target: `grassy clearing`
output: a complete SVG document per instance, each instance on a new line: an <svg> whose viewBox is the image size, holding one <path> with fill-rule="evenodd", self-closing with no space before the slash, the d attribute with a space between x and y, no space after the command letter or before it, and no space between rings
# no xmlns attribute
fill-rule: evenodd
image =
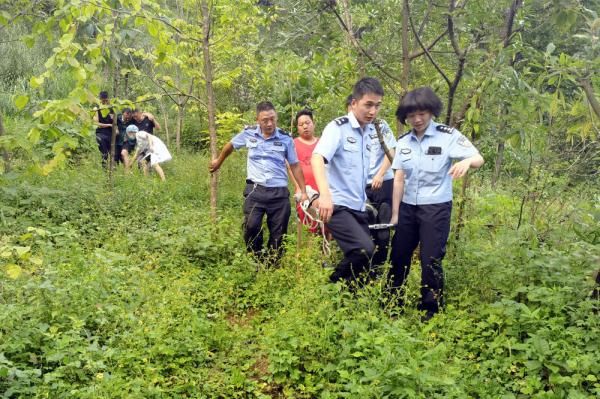
<svg viewBox="0 0 600 399"><path fill-rule="evenodd" d="M111 188L96 163L87 161L47 177L20 177L2 180L0 194L0 393L3 397L142 398L185 397L203 398L242 397L338 398L425 397L452 398L579 398L600 396L600 323L587 296L593 285L589 277L598 264L598 200L589 193L562 193L563 199L542 204L543 215L515 230L520 199L509 191L493 192L479 184L470 194L467 222L459 241L451 241L445 265L448 290L448 309L427 324L421 324L418 312L410 305L401 316L392 316L394 309L380 305L387 300L383 282L376 282L354 294L327 282L328 270L322 269L318 244L298 250L291 234L282 269L263 270L246 255L241 234L241 198L244 158L236 153L223 167L218 226L209 222L207 158L183 154L165 167L168 181L118 173ZM410 278L409 303L417 298L417 269Z"/></svg>

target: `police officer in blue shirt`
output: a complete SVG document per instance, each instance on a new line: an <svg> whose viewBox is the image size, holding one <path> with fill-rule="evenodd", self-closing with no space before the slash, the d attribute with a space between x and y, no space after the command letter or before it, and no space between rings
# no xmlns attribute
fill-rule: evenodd
<svg viewBox="0 0 600 399"><path fill-rule="evenodd" d="M371 135L376 132L372 123L377 115L382 102L383 89L379 81L373 78L363 78L354 85L352 94L351 111L345 116L337 118L326 126L319 142L313 152L311 163L320 194L317 205L320 217L332 234L343 253L344 257L330 276L330 282L336 282L342 280L350 281L369 266L374 252L374 246L369 232L367 215L365 211L366 197L365 190L370 167Z"/></svg>
<svg viewBox="0 0 600 399"><path fill-rule="evenodd" d="M422 319L427 320L437 313L443 303L443 272L441 263L446 251L446 245L449 233L452 202L452 180L464 176L470 168L478 168L485 162L478 151L465 136L455 129L435 122L432 118L441 115L442 103L438 96L427 86L407 93L401 102L396 112L397 119L404 124L408 121L413 129L398 139L392 168L395 172L393 194L392 223L397 225L392 242L391 261L391 287L401 293L410 269L412 253L420 243L421 279L421 301L419 309L426 312Z"/></svg>
<svg viewBox="0 0 600 399"><path fill-rule="evenodd" d="M282 245L283 236L286 232L291 210L290 206L286 162L288 163L296 181L301 188L302 200L307 199L303 174L296 153L293 140L287 133L277 127L277 114L272 103L264 101L257 105L257 125L247 127L224 146L218 158L212 160L209 169L210 173L217 171L225 160L233 151L244 147L248 149L246 186L243 193L245 200L243 208L244 214L244 238L248 251L252 252L260 260L276 263L282 254ZM266 213L269 232L268 251L263 252L262 220Z"/></svg>
<svg viewBox="0 0 600 399"><path fill-rule="evenodd" d="M379 128L380 134L373 132L369 134L371 141L371 151L369 172L367 180L366 192L368 203L371 207L368 211L369 217L369 224L387 224L391 221L391 216L393 185L393 179L394 175L391 166L391 159L386 155L386 151L393 160L395 152L396 140L392 131L387 122L382 119L377 119L374 122L375 129ZM390 235L390 229L385 229L371 230L371 234L375 245L375 252L372 259L372 265L382 265L387 259L388 250ZM351 110L352 94L346 98L346 106L349 113ZM371 270L376 273L376 269Z"/></svg>

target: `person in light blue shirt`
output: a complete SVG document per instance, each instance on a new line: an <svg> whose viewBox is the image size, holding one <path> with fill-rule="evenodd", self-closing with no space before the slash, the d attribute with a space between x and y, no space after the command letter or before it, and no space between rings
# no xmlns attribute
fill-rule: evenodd
<svg viewBox="0 0 600 399"><path fill-rule="evenodd" d="M370 265L374 247L369 232L367 215L365 211L366 203L365 189L369 173L371 145L370 134L374 133L375 129L372 123L376 117L382 102L384 91L378 80L373 78L363 78L354 85L350 112L345 116L335 119L326 126L319 142L313 152L311 163L320 196L316 205L319 210L319 216L334 237L345 256L338 264L330 277L331 283L343 280L348 282L355 278Z"/></svg>
<svg viewBox="0 0 600 399"><path fill-rule="evenodd" d="M291 212L288 187L287 162L301 190L301 200L307 199L303 173L295 151L293 140L287 133L277 127L277 114L271 102L262 102L257 105L257 125L247 127L224 146L218 158L212 160L208 170L212 173L216 172L228 156L236 149L248 148L246 187L243 193L245 199L243 208L244 214L244 238L248 251L253 253L260 260L270 264L277 264L282 254L282 244L283 236L286 232ZM265 214L269 231L268 249L263 251L262 221Z"/></svg>
<svg viewBox="0 0 600 399"><path fill-rule="evenodd" d="M446 245L449 233L452 204L452 180L464 176L470 168L478 168L485 162L478 151L464 135L454 128L435 122L433 118L441 115L442 103L438 96L428 86L408 92L401 102L396 112L397 119L403 124L409 123L413 129L398 139L392 168L395 172L391 223L397 225L392 242L390 279L392 288L401 296L411 264L412 255L417 246L420 245L421 276L421 301L419 308L425 312L422 320L427 320L437 313L443 304L443 272L441 263L446 251Z"/></svg>
<svg viewBox="0 0 600 399"><path fill-rule="evenodd" d="M375 131L369 134L371 149L370 164L366 188L366 193L369 209L367 209L369 224L388 224L391 219L392 196L393 190L393 172L391 168L391 163L395 153L396 140L392 131L387 122L382 119L376 119L374 123ZM372 275L376 276L379 272L376 267L384 264L387 259L390 236L390 231L387 227L383 229L374 229L370 231L375 247L371 263L372 267ZM353 95L349 95L346 100L346 107L349 113ZM379 128L379 135L376 129Z"/></svg>

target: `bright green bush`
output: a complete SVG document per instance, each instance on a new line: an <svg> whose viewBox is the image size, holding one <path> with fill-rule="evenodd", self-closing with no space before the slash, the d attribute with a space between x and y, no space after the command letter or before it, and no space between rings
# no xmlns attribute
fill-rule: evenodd
<svg viewBox="0 0 600 399"><path fill-rule="evenodd" d="M600 330L594 302L587 299L593 283L588 278L598 263L598 208L591 194L563 192L561 202L549 201L540 223L516 225L520 203L510 192L493 192L483 186L473 190L466 211L466 221L458 241L452 238L445 263L448 304L445 311L424 325L412 304L400 315L390 303L383 281L376 281L352 293L340 286L328 284L316 238L311 247L297 249L295 235L290 235L281 269L264 270L246 254L241 235L241 199L243 156L233 155L221 172L219 224L209 222L207 158L183 154L164 166L168 181L162 184L156 176L125 175L118 169L111 187L96 158L45 177L22 175L0 181L0 393L1 397L142 398L186 397L209 398L285 397L294 398L579 398L600 396ZM410 278L407 302L414 302L418 292L417 269Z"/></svg>

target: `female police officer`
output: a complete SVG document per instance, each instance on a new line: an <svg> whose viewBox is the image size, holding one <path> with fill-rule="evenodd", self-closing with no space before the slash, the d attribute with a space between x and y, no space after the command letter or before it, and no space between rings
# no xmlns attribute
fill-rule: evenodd
<svg viewBox="0 0 600 399"><path fill-rule="evenodd" d="M397 119L404 124L408 121L413 129L399 138L392 168L395 172L391 223L397 225L392 243L390 276L392 289L400 291L404 285L410 269L412 253L420 243L421 279L421 303L419 308L425 311L424 320L431 318L441 307L443 296L443 274L441 262L445 254L450 225L452 202L452 179L464 176L470 168L479 168L485 161L465 136L455 129L435 122L432 118L439 116L442 109L442 103L438 96L428 86L408 92L401 102L396 112ZM454 159L460 161L453 164Z"/></svg>

